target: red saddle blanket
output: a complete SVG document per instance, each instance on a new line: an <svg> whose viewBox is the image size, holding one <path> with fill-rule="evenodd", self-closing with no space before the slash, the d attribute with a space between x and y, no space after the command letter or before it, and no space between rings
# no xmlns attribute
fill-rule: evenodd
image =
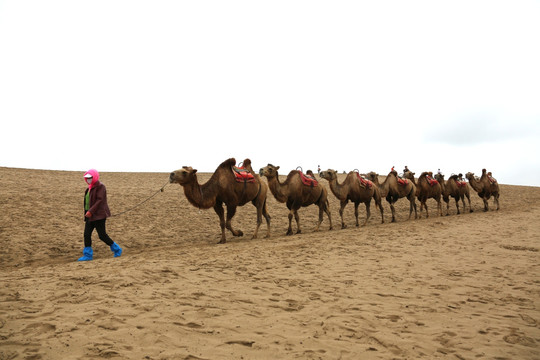
<svg viewBox="0 0 540 360"><path fill-rule="evenodd" d="M252 183L256 181L254 176L252 173L251 174L247 168L233 166L232 169L234 175L237 182L248 182Z"/></svg>
<svg viewBox="0 0 540 360"><path fill-rule="evenodd" d="M315 178L308 175L305 175L303 172L299 171L303 184L307 186L314 187L318 186L318 182Z"/></svg>
<svg viewBox="0 0 540 360"><path fill-rule="evenodd" d="M464 181L461 181L457 180L456 183L458 187L464 187L468 184Z"/></svg>
<svg viewBox="0 0 540 360"><path fill-rule="evenodd" d="M489 175L487 176L490 183L493 184L497 182L497 180L493 177Z"/></svg>
<svg viewBox="0 0 540 360"><path fill-rule="evenodd" d="M409 180L404 178L398 177L397 180L398 184L402 185L404 186L408 184Z"/></svg>
<svg viewBox="0 0 540 360"><path fill-rule="evenodd" d="M369 188L372 188L373 184L372 181L369 180L363 177L357 172L357 176L362 186Z"/></svg>
<svg viewBox="0 0 540 360"><path fill-rule="evenodd" d="M428 182L431 186L436 186L434 185L438 184L438 181L437 180L429 176L426 176L426 178Z"/></svg>

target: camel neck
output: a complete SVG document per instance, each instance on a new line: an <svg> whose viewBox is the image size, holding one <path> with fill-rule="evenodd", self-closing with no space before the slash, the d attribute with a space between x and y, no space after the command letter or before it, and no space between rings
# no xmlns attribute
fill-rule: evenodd
<svg viewBox="0 0 540 360"><path fill-rule="evenodd" d="M195 177L195 181L191 182L191 183L184 186L184 192L189 202L193 205L201 209L207 209L213 206L215 202L215 194L206 186L201 186Z"/></svg>
<svg viewBox="0 0 540 360"><path fill-rule="evenodd" d="M332 192L337 198L342 199L347 197L348 192L343 183L341 185L338 181L337 177L329 181L330 188Z"/></svg>
<svg viewBox="0 0 540 360"><path fill-rule="evenodd" d="M284 189L282 185L279 181L279 174L278 176L277 172L275 177L267 178L268 180L268 184L271 191L275 198L280 202L285 202L287 199L287 194L283 191Z"/></svg>

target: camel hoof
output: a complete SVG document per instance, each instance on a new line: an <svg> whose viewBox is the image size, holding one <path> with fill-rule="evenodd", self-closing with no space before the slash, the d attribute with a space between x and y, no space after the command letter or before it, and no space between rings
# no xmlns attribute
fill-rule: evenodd
<svg viewBox="0 0 540 360"><path fill-rule="evenodd" d="M220 240L217 244L225 244L226 242L226 240L222 239L224 240Z"/></svg>
<svg viewBox="0 0 540 360"><path fill-rule="evenodd" d="M346 229L347 227L347 225L343 224L342 223L341 229Z"/></svg>

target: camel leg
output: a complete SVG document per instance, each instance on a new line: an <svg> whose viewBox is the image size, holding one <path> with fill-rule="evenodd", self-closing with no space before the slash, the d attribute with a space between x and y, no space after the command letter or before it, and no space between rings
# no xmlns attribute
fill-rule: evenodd
<svg viewBox="0 0 540 360"><path fill-rule="evenodd" d="M474 212L473 211L472 207L471 206L470 196L467 196L467 198L469 206L470 213Z"/></svg>
<svg viewBox="0 0 540 360"><path fill-rule="evenodd" d="M341 228L344 229L347 227L344 221L343 214L345 206L346 206L348 201L346 200L340 202L340 208L339 212L341 219ZM356 221L356 226L358 226L358 217ZM357 206L356 203L355 206Z"/></svg>
<svg viewBox="0 0 540 360"><path fill-rule="evenodd" d="M426 200L423 204L426 211L426 218L430 218L429 217L428 209L427 202Z"/></svg>
<svg viewBox="0 0 540 360"><path fill-rule="evenodd" d="M235 236L243 236L243 232L240 230L234 230L231 223L234 216L236 212L236 206L232 205L227 205L227 211L226 228L231 231L231 233Z"/></svg>
<svg viewBox="0 0 540 360"><path fill-rule="evenodd" d="M391 222L396 222L395 215L395 210L394 206L392 202L390 202L390 206L392 214L392 218Z"/></svg>
<svg viewBox="0 0 540 360"><path fill-rule="evenodd" d="M257 218L256 228L254 233L252 237L252 239L256 239L257 237L258 232L259 228L262 223L262 210L263 206L257 206L257 204L255 203L253 204L256 206Z"/></svg>
<svg viewBox="0 0 540 360"><path fill-rule="evenodd" d="M354 204L354 208L355 220L356 227L359 227L359 219L358 221L359 213L358 211L359 203L355 202Z"/></svg>
<svg viewBox="0 0 540 360"><path fill-rule="evenodd" d="M326 201L324 206L324 210L328 217L329 221L329 230L332 230L333 228L332 220L331 218L331 214L329 208L329 203L330 202Z"/></svg>
<svg viewBox="0 0 540 360"><path fill-rule="evenodd" d="M370 208L371 199L365 203L366 211L366 218L364 223L363 226L366 226L371 215Z"/></svg>
<svg viewBox="0 0 540 360"><path fill-rule="evenodd" d="M293 209L290 209L288 216L289 224L288 229L286 235L291 235L293 234L292 227L292 222L294 211Z"/></svg>
<svg viewBox="0 0 540 360"><path fill-rule="evenodd" d="M214 205L214 209L220 220L221 234L221 240L217 243L220 244L226 243L225 230L225 223L224 210L221 202L216 201L216 204Z"/></svg>
<svg viewBox="0 0 540 360"><path fill-rule="evenodd" d="M410 200L413 198L410 195L406 197L408 199L410 204L409 209L409 216L408 220L410 220L412 215L413 209L414 207L415 214L415 220L417 217L416 208L416 204L414 200ZM414 206L413 205L414 202Z"/></svg>
<svg viewBox="0 0 540 360"><path fill-rule="evenodd" d="M420 200L419 218L421 218L424 206L424 204L422 200Z"/></svg>
<svg viewBox="0 0 540 360"><path fill-rule="evenodd" d="M380 201L375 200L375 203L378 208L379 208L381 215L381 223L384 223L384 211L382 205Z"/></svg>
<svg viewBox="0 0 540 360"><path fill-rule="evenodd" d="M457 212L458 216L460 214L459 203L459 198L457 198L455 199ZM464 205L464 202L463 203ZM448 212L448 209L447 210Z"/></svg>
<svg viewBox="0 0 540 360"><path fill-rule="evenodd" d="M488 200L484 197L483 196L484 207L484 211L487 212L489 210L488 205Z"/></svg>
<svg viewBox="0 0 540 360"><path fill-rule="evenodd" d="M438 216L443 216L442 205L440 197L437 201L438 210L440 215Z"/></svg>
<svg viewBox="0 0 540 360"><path fill-rule="evenodd" d="M265 201L262 208L262 214L266 220L267 226L267 233L266 238L270 238L271 233L270 228L271 218L267 210L267 208L266 201Z"/></svg>
<svg viewBox="0 0 540 360"><path fill-rule="evenodd" d="M319 211L319 215L317 225L315 230L316 232L319 231L320 225L322 223L323 219L324 208L324 204L320 204L318 205Z"/></svg>
<svg viewBox="0 0 540 360"><path fill-rule="evenodd" d="M298 212L298 209L295 209L294 212L294 216L297 226L297 232L295 233L299 234L301 233L300 220Z"/></svg>
<svg viewBox="0 0 540 360"><path fill-rule="evenodd" d="M496 206L496 210L499 210L500 209L499 202L499 197L498 193L495 197L494 195L494 198Z"/></svg>

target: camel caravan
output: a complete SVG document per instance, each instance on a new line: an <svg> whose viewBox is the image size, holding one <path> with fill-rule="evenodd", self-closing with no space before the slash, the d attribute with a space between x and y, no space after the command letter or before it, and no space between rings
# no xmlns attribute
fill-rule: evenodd
<svg viewBox="0 0 540 360"><path fill-rule="evenodd" d="M296 223L296 234L301 233L299 208L315 205L320 209L315 231L319 231L325 213L329 222L329 230L333 229L332 220L326 187L321 185L310 169L305 174L300 167L289 172L285 180L280 182L278 171L280 166L269 164L255 173L252 168L250 159L246 159L237 166L235 158L229 158L219 165L206 183L200 184L197 179L197 170L189 166L185 166L170 173L169 183L176 183L182 186L187 200L194 206L200 209L213 208L220 220L221 236L219 243L226 243L226 228L235 236L243 236L243 231L232 228L232 220L238 206L242 206L250 202L256 207L257 223L252 239L256 239L264 217L267 227L265 238L271 237L270 226L271 218L267 210L268 188L278 203L286 203L289 223L286 235L293 235L292 218ZM319 177L327 181L332 193L340 202L341 229L347 228L343 216L344 209L350 200L354 204L356 227L360 227L358 209L361 202L365 205L366 213L362 226L366 225L371 215L371 201L373 200L381 215L381 223L384 223L383 197L388 202L392 215L392 222L396 222L394 203L405 197L409 202L409 221L414 209L415 219L421 218L424 208L429 218L427 199L436 200L438 217L443 215L441 199L446 203L446 215L449 216L450 198L455 200L457 214L461 214L459 200L463 206L463 213L466 212L465 197L468 202L469 212L473 212L471 206L469 185L483 199L484 211L488 211L488 200L493 196L497 211L499 208L499 186L492 174L483 169L480 179L470 172L465 177L468 181L464 180L462 174L451 175L447 181L439 171L434 177L432 172L422 172L418 178L406 166L401 177L393 167L382 183L379 182L379 174L372 172L361 175L357 169L348 173L341 184L338 180L337 170L329 169L319 173ZM417 211L416 199L420 201L420 216ZM226 217L223 205L227 208ZM266 182L261 179L266 178Z"/></svg>

